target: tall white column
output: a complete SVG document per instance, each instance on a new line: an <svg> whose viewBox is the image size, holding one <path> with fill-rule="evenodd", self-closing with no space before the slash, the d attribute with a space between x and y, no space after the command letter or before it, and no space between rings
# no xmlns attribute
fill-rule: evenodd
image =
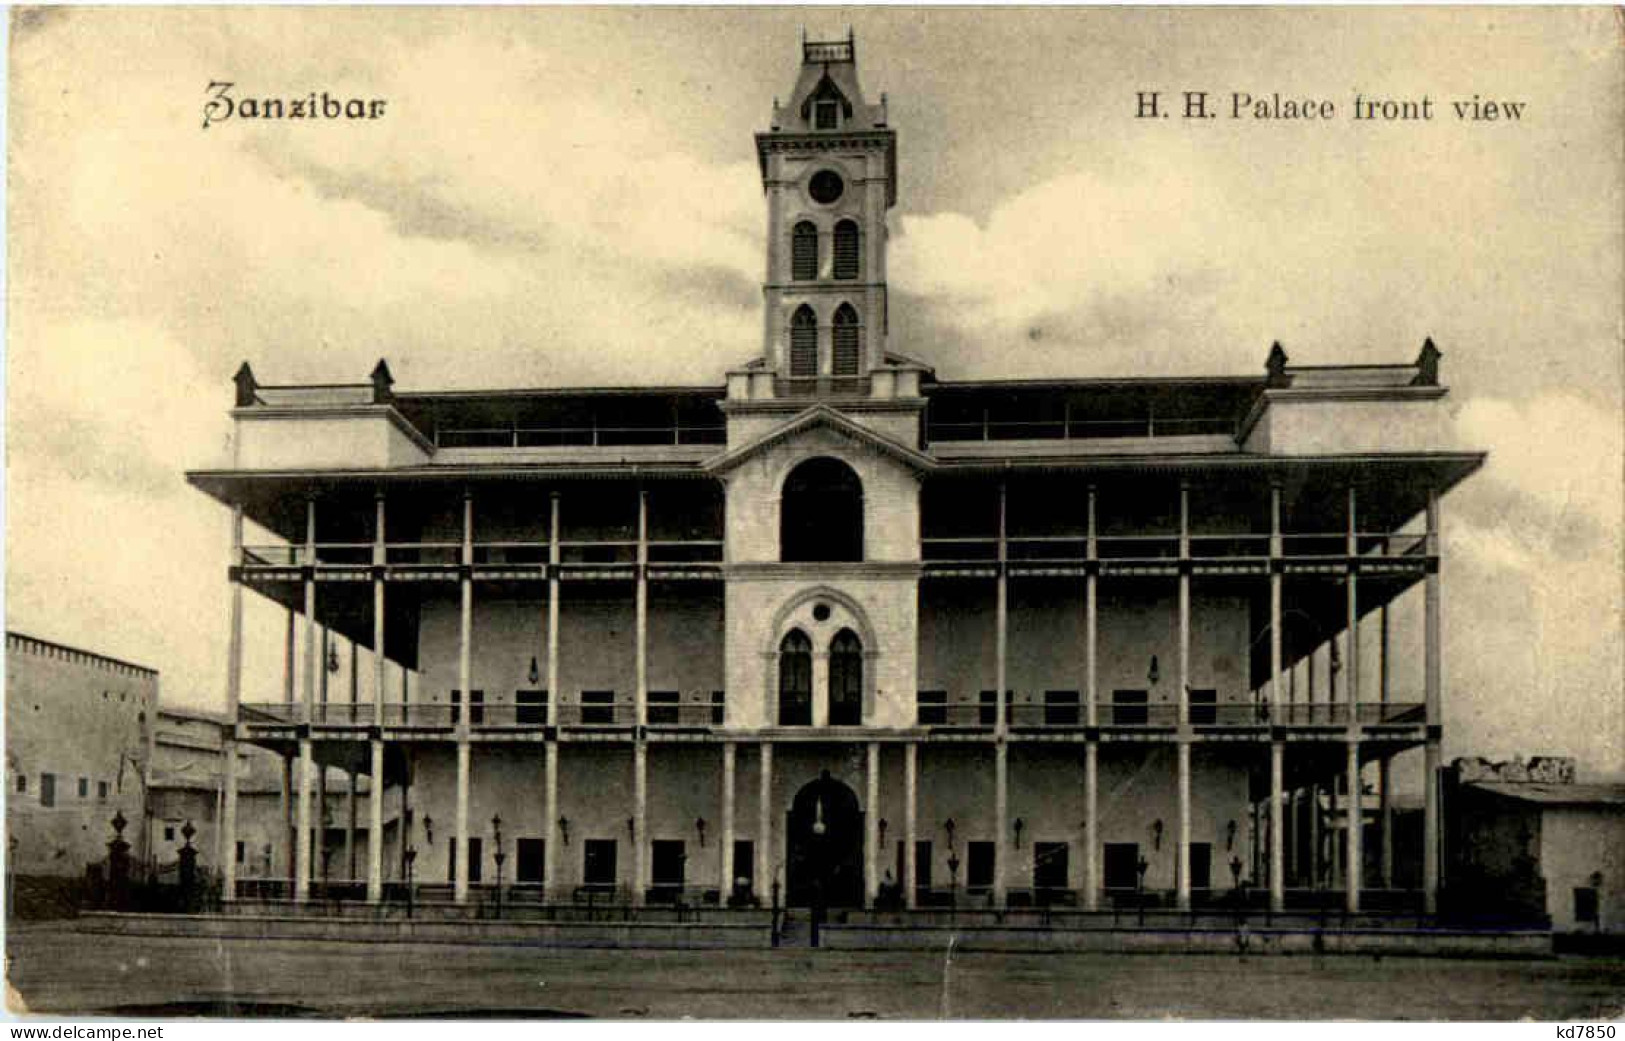
<svg viewBox="0 0 1625 1041"><path fill-rule="evenodd" d="M1430 489L1427 504L1427 548L1429 559L1424 588L1424 678L1427 734L1424 754L1425 786L1423 840L1423 882L1425 909L1430 914L1436 912L1440 872L1440 841L1439 773L1441 762L1440 735L1442 723L1442 612L1440 571L1442 560L1439 532L1439 510L1437 489Z"/></svg>
<svg viewBox="0 0 1625 1041"><path fill-rule="evenodd" d="M1006 704L1007 672L1008 587L1008 557L1006 512L1007 504L1006 485L1001 481L999 488L996 593L995 676L995 701L997 708L995 718L995 740L1001 742L1007 732L1009 709Z"/></svg>
<svg viewBox="0 0 1625 1041"><path fill-rule="evenodd" d="M1178 711L1177 762L1178 832L1176 848L1176 906L1181 910L1189 910L1191 896L1190 889L1191 796L1190 792L1191 742L1189 711L1191 580L1189 527L1189 486L1182 481L1180 488L1180 512L1178 602Z"/></svg>
<svg viewBox="0 0 1625 1041"><path fill-rule="evenodd" d="M1002 908L1006 906L1009 873L1006 866L1010 858L1003 852L1010 847L1011 839L1008 809L1008 743L1001 740L995 743L995 830L996 836L993 887L994 906Z"/></svg>
<svg viewBox="0 0 1625 1041"><path fill-rule="evenodd" d="M721 848L719 852L720 899L722 906L727 907L734 883L735 804L736 746L731 741L722 746L721 838Z"/></svg>
<svg viewBox="0 0 1625 1041"><path fill-rule="evenodd" d="M1269 547L1270 565L1270 692L1273 705L1272 720L1279 726L1290 720L1290 710L1284 706L1289 699L1283 697L1283 578L1281 567L1283 553L1281 485L1272 481L1270 497L1271 526ZM1270 751L1269 866L1270 906L1273 911L1283 911L1285 904L1285 852L1283 812L1284 762L1284 741L1272 738Z"/></svg>
<svg viewBox="0 0 1625 1041"><path fill-rule="evenodd" d="M307 737L298 740L298 790L296 812L294 901L300 904L308 899L309 891L312 847L311 822L311 778L313 771L312 741Z"/></svg>
<svg viewBox="0 0 1625 1041"><path fill-rule="evenodd" d="M1360 677L1360 652L1358 598L1358 543L1356 489L1351 485L1347 491L1347 504L1348 524L1346 554L1350 558L1346 570L1346 662L1348 719L1352 734L1359 723Z"/></svg>
<svg viewBox="0 0 1625 1041"><path fill-rule="evenodd" d="M635 590L635 725L640 728L647 723L648 667L647 643L648 639L648 492L640 489L638 496L636 585Z"/></svg>
<svg viewBox="0 0 1625 1041"><path fill-rule="evenodd" d="M1008 637L1008 558L1007 487L1003 481L999 485L998 556L996 603L996 658L995 701L997 706L994 736L995 753L995 854L992 893L995 906L1003 908L1006 900L1006 844L1008 840L1008 800L1007 796L1008 756L1007 735L1011 708L1007 705ZM914 851L913 821L914 800L910 798L910 830L908 856L911 873L918 871L913 863ZM915 890L912 878L908 884L911 898Z"/></svg>
<svg viewBox="0 0 1625 1041"><path fill-rule="evenodd" d="M864 879L865 886L864 907L874 907L879 882L878 867L878 844L880 745L876 742L869 742L866 749L865 794Z"/></svg>
<svg viewBox="0 0 1625 1041"><path fill-rule="evenodd" d="M458 683L462 705L456 729L457 752L456 802L453 840L455 844L454 899L459 904L467 901L469 890L469 811L471 760L470 735L473 706L471 651L472 631L473 499L470 491L465 489L463 496L463 528L460 558L460 614L458 668Z"/></svg>
<svg viewBox="0 0 1625 1041"><path fill-rule="evenodd" d="M236 738L241 693L243 649L243 593L241 575L234 573L232 578L228 630L228 655L226 685L228 735L222 743L221 756L222 785L221 830L226 848L219 858L223 877L222 898L228 901L236 899L237 797L238 793ZM239 502L233 506L231 526L231 568L236 569L242 566L243 523L244 511Z"/></svg>
<svg viewBox="0 0 1625 1041"><path fill-rule="evenodd" d="M1362 850L1363 804L1360 791L1360 747L1358 739L1350 739L1347 744L1347 764L1346 769L1349 792L1346 807L1346 864L1345 873L1347 910L1351 913L1359 912L1360 906L1360 887L1362 872ZM1351 684L1351 696L1354 689Z"/></svg>
<svg viewBox="0 0 1625 1041"><path fill-rule="evenodd" d="M383 708L387 675L385 568L387 564L385 497L380 490L375 497L375 536L372 554L373 562L373 701L372 725L381 727L385 721Z"/></svg>
<svg viewBox="0 0 1625 1041"><path fill-rule="evenodd" d="M1092 728L1098 726L1098 605L1097 601L1098 571L1098 547L1096 513L1096 488L1090 484L1087 494L1087 507L1088 511L1086 545L1085 604L1085 683L1086 725Z"/></svg>
<svg viewBox="0 0 1625 1041"><path fill-rule="evenodd" d="M1101 885L1100 872L1100 847L1098 823L1098 742L1093 730L1099 724L1098 687L1098 551L1097 488L1091 484L1087 490L1086 568L1085 583L1085 679L1086 725L1091 731L1086 740L1084 768L1085 806L1083 864L1085 910L1098 910Z"/></svg>
<svg viewBox="0 0 1625 1041"><path fill-rule="evenodd" d="M559 862L557 848L560 842L558 784L558 744L553 741L547 741L544 747L544 790L545 838L543 850L543 868L544 900L554 903L564 891L555 868Z"/></svg>
<svg viewBox="0 0 1625 1041"><path fill-rule="evenodd" d="M633 880L632 906L640 908L643 904L648 881L647 852L649 845L647 831L647 743L637 739L633 745L633 803L632 824Z"/></svg>
<svg viewBox="0 0 1625 1041"><path fill-rule="evenodd" d="M909 742L904 745L905 810L904 884L905 905L909 910L917 906L916 894L917 788L917 743ZM996 856L996 863L1000 858Z"/></svg>
<svg viewBox="0 0 1625 1041"><path fill-rule="evenodd" d="M1177 760L1177 792L1179 811L1176 870L1176 908L1187 911L1190 907L1190 826L1191 744L1182 734L1176 746Z"/></svg>
<svg viewBox="0 0 1625 1041"><path fill-rule="evenodd" d="M1393 819L1391 795L1391 757L1385 754L1378 760L1380 868L1380 886L1385 889L1393 889ZM1388 606L1386 604L1379 609L1379 701L1385 707L1390 699L1390 665L1389 661L1390 639Z"/></svg>
<svg viewBox="0 0 1625 1041"><path fill-rule="evenodd" d="M385 495L380 489L375 496L375 519L373 557L373 725L376 729L370 743L366 900L371 903L381 903L383 892L383 806L386 786L384 771L385 750L380 731L385 722L384 709L387 662L384 569L387 563Z"/></svg>
<svg viewBox="0 0 1625 1041"><path fill-rule="evenodd" d="M384 774L385 743L377 737L370 741L369 799L368 804L367 888L367 901L378 904L382 898L383 874L383 807L385 787Z"/></svg>
<svg viewBox="0 0 1625 1041"><path fill-rule="evenodd" d="M1270 843L1269 864L1270 905L1272 912L1285 910L1285 851L1283 813L1284 762L1284 741L1272 739L1270 753L1270 776L1269 839Z"/></svg>
<svg viewBox="0 0 1625 1041"><path fill-rule="evenodd" d="M1100 846L1098 828L1098 742L1091 740L1085 744L1084 776L1085 794L1085 819L1083 861L1084 866L1085 910L1098 910L1101 885L1099 871Z"/></svg>
<svg viewBox="0 0 1625 1041"><path fill-rule="evenodd" d="M316 550L316 503L314 497L307 499L306 540L302 560L303 568L305 631L304 688L303 694L304 706L303 722L309 723L314 721L318 662L316 639L316 593L315 572Z"/></svg>
<svg viewBox="0 0 1625 1041"><path fill-rule="evenodd" d="M547 673L548 695L555 723L562 722L560 711L563 699L559 685L560 681L559 655L560 589L559 566L561 562L560 531L560 494L555 491L550 494L547 642Z"/></svg>
<svg viewBox="0 0 1625 1041"><path fill-rule="evenodd" d="M456 743L456 792L454 900L459 903L466 902L469 890L470 862L468 836L469 809L471 778L471 743L465 738Z"/></svg>
<svg viewBox="0 0 1625 1041"><path fill-rule="evenodd" d="M773 864L771 857L772 819L772 776L773 770L772 745L764 740L759 745L758 800L758 818L755 845L756 866L755 883L759 904L764 907L769 905L771 891Z"/></svg>

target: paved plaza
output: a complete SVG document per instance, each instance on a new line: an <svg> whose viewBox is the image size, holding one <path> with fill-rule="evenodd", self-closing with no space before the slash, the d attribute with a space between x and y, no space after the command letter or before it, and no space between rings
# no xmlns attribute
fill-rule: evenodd
<svg viewBox="0 0 1625 1041"><path fill-rule="evenodd" d="M11 1001L39 1013L141 1015L217 1014L231 1002L245 1013L282 1016L363 1017L434 1016L850 1019L1015 1018L1183 1019L1616 1019L1625 1008L1625 960L1574 958L1532 960L1182 955L1084 955L783 950L731 951L560 950L530 947L194 940L82 935L54 925L12 933L6 942Z"/></svg>

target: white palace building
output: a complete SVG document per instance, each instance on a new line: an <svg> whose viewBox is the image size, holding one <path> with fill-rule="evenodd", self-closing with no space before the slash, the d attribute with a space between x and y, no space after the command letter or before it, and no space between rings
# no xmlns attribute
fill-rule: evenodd
<svg viewBox="0 0 1625 1041"><path fill-rule="evenodd" d="M233 466L189 473L189 482L233 511L229 704L235 737L286 757L288 848L271 880L241 878L228 858L225 892L241 898L459 904L750 906L1070 908L1248 906L1433 910L1439 886L1441 683L1439 498L1483 464L1482 453L1451 450L1438 352L1429 340L1410 364L1296 367L1277 344L1259 376L956 381L888 348L887 213L896 200L896 133L860 90L851 38L804 44L795 90L756 139L768 215L763 342L721 385L398 392L383 361L366 383L298 386L260 384L246 362L237 375ZM281 702L242 702L244 595L267 597L288 612ZM1420 748L1426 791L1420 876L1397 886L1388 780L1393 757ZM359 828L380 839L340 870L326 858L319 778L332 770L369 778ZM364 683L327 685L329 633L365 656ZM278 541L245 545L246 522ZM226 789L224 827L234 828L236 792Z"/></svg>

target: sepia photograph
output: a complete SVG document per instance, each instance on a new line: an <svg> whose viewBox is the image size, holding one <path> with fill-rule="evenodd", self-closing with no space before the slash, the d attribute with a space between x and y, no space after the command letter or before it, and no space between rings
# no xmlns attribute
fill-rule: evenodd
<svg viewBox="0 0 1625 1041"><path fill-rule="evenodd" d="M27 1022L530 1020L1527 1021L1598 1025L1625 1017L1625 19L1612 7L38 7L8 11L5 312L5 1016Z"/></svg>

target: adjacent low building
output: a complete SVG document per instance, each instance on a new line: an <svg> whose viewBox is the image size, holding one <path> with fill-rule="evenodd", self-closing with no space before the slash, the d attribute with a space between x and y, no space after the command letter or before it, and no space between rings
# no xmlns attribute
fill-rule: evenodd
<svg viewBox="0 0 1625 1041"><path fill-rule="evenodd" d="M1599 932L1625 933L1625 783L1577 782L1572 758L1540 757L1493 763L1482 759L1456 759L1447 775L1449 878L1464 913L1482 917L1548 921L1554 933Z"/></svg>

